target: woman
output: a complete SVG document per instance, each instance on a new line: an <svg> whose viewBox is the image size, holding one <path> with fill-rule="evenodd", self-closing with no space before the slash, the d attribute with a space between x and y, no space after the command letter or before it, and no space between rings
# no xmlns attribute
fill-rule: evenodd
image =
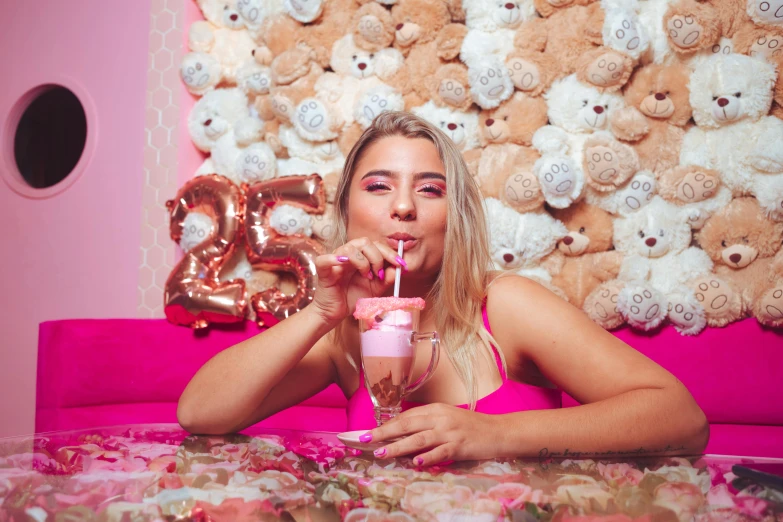
<svg viewBox="0 0 783 522"><path fill-rule="evenodd" d="M391 294L396 270L403 270L400 296L426 298L419 330L440 332L442 359L431 380L407 398L408 409L391 421L366 433L363 440L390 441L375 453L380 459L410 454L420 466L452 460L518 456L607 456L627 454L701 454L710 435L707 419L686 388L675 377L592 322L582 312L529 279L513 275L498 277L492 272L480 191L452 141L436 128L409 113L391 112L378 116L349 153L336 194L336 234L333 253L317 257L318 285L312 303L304 310L260 334L216 355L194 376L180 399L177 418L187 431L210 434L238 431L308 398L336 382L349 399L348 414L351 429L374 427L372 408L356 363L360 359L359 332L351 314L358 298ZM583 404L575 408L559 409L559 388ZM412 375L421 375L429 360L422 342ZM397 240L405 239L404 261L396 256Z"/></svg>

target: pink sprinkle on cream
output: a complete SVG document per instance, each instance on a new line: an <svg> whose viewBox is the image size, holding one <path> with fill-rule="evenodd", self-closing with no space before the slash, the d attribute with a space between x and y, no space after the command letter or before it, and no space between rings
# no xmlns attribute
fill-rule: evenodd
<svg viewBox="0 0 783 522"><path fill-rule="evenodd" d="M357 300L354 317L359 320L369 320L380 314L380 313L403 309L415 309L422 310L425 306L425 301L421 298L377 297L379 298L364 298Z"/></svg>

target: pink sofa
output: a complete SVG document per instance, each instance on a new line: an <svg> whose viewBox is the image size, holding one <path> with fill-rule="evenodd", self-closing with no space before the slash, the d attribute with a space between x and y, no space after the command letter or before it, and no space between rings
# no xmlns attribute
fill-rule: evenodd
<svg viewBox="0 0 783 522"><path fill-rule="evenodd" d="M66 320L46 322L40 325L38 362L36 432L142 422L176 422L176 402L182 390L196 370L215 353L257 333L257 327L249 322L230 328L196 332L169 324L166 320L122 319L118 320ZM668 327L653 335L644 335L625 329L616 332L617 336L672 372L690 389L710 420L711 438L707 453L783 457L783 333L762 329L755 320L746 320L722 329L709 329L696 338L683 337ZM346 424L344 409L346 400L339 388L333 384L321 393L262 422L262 426L342 432ZM564 407L576 404L570 397L564 396Z"/></svg>

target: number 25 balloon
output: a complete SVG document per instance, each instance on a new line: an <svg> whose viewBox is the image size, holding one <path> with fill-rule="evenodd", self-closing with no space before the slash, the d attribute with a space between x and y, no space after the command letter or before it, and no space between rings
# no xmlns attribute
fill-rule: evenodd
<svg viewBox="0 0 783 522"><path fill-rule="evenodd" d="M168 277L164 294L164 310L169 322L201 329L212 323L228 323L242 321L247 311L244 281L240 279L221 283L217 276L244 234L248 259L254 268L277 272L282 271L293 273L297 282L297 291L292 295L287 295L274 288L256 294L250 299L259 325L271 326L302 309L311 302L315 288L316 273L314 259L325 250L316 240L299 235L285 236L277 234L269 224L270 215L278 204L293 205L312 213L323 213L326 201L322 180L317 174L306 176L291 176L264 181L240 188L223 176L212 174L191 179L178 191L177 198L166 203L170 213L170 236L177 244L182 236L184 221L189 212L199 211L212 216L217 225L211 236L186 253Z"/></svg>

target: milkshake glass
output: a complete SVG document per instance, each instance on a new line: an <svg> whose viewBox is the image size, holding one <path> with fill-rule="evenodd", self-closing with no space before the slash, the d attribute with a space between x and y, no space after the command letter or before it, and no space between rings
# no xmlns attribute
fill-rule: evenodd
<svg viewBox="0 0 783 522"><path fill-rule="evenodd" d="M354 317L358 320L361 334L361 355L365 384L373 403L376 421L378 426L393 418L401 412L401 404L404 396L416 390L429 380L436 369L439 357L439 338L437 332L417 333L420 312L426 304L422 298L379 297L381 298L364 298L357 301ZM427 369L415 382L410 383L412 369L415 361L416 343L423 340L430 340L432 349L432 356Z"/></svg>

